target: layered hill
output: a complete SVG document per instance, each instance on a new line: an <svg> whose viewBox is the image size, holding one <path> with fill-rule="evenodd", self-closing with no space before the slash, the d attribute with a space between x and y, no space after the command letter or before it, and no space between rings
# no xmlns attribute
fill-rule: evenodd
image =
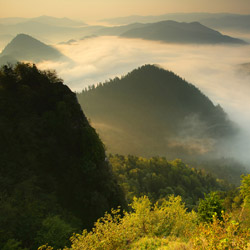
<svg viewBox="0 0 250 250"><path fill-rule="evenodd" d="M134 28L120 35L123 37L134 38L140 38L150 40L156 40L173 43L186 43L209 44L232 43L235 44L246 44L243 40L224 35L219 32L209 28L203 25L198 22L187 23L183 22L182 23L174 21L164 21L150 24L145 24L144 27Z"/></svg>
<svg viewBox="0 0 250 250"><path fill-rule="evenodd" d="M78 100L106 145L109 152L125 154L133 154L145 156L163 155L172 158L181 157L179 158L197 157L216 153L218 146L222 141L235 133L235 129L225 113L220 106L216 106L198 89L194 86L173 73L152 65L146 65L129 73L125 76L121 78L116 78L98 86L84 91L78 95Z"/></svg>
<svg viewBox="0 0 250 250"><path fill-rule="evenodd" d="M159 40L167 42L190 43L205 43L209 44L220 43L228 43L245 44L242 40L223 35L214 30L207 28L215 28L209 24L214 22L214 18L220 18L217 22L219 26L220 21L224 15L193 13L194 14L178 15L165 15L157 17L131 17L123 19L129 21L123 25L114 26L86 25L84 23L65 18L56 18L47 16L43 16L29 19L12 18L0 19L0 23L1 27L0 31L0 35L5 36L15 36L20 33L25 33L35 37L39 37L42 41L56 43L73 39L78 39L82 37L101 36L121 36L147 39L152 40ZM220 22L225 24L227 19ZM240 20L238 25L243 24ZM247 21L247 17L242 19ZM192 23L182 23L183 21ZM167 20L176 20L174 21L165 21Z"/></svg>
<svg viewBox="0 0 250 250"><path fill-rule="evenodd" d="M8 63L11 57L11 62L15 61L13 60L20 61L26 61L39 62L45 60L56 60L63 59L67 58L56 49L50 46L45 44L34 38L28 35L24 34L20 34L13 38L9 44L5 47L0 55L0 60L1 64Z"/></svg>
<svg viewBox="0 0 250 250"><path fill-rule="evenodd" d="M57 248L62 248L71 234L85 228L91 228L94 222L107 211L123 203L123 196L116 182L106 161L104 146L95 131L89 124L76 99L76 95L51 72L44 72L37 69L35 65L18 64L14 67L3 66L0 70L0 184L0 195L2 199L0 205L0 248L4 249L6 243L11 250L10 243L18 242L26 249L36 249L41 245L47 243L52 244Z"/></svg>

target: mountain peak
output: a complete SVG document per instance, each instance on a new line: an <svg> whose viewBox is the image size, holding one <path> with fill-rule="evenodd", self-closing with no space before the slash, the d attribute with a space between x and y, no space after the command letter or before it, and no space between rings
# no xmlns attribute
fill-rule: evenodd
<svg viewBox="0 0 250 250"><path fill-rule="evenodd" d="M1 54L1 58L6 57L6 56L14 58L18 61L19 60L37 62L45 60L58 60L58 59L63 57L63 55L56 49L50 46L45 44L29 35L21 33L11 40L11 41L3 50Z"/></svg>

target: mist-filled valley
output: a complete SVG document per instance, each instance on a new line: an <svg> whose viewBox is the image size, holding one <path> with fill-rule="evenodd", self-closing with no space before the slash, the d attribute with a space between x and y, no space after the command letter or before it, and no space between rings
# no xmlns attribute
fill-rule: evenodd
<svg viewBox="0 0 250 250"><path fill-rule="evenodd" d="M249 15L218 13L170 13L162 15L141 16L137 15L112 18L100 18L92 24L84 21L49 16L0 18L0 229L0 250L42 250L63 249L67 250L110 249L216 249L250 249L250 192L250 99L250 42Z"/></svg>
<svg viewBox="0 0 250 250"><path fill-rule="evenodd" d="M155 64L165 69L172 71L190 83L196 86L206 95L210 98L215 105L220 104L232 121L235 122L242 132L234 141L228 143L235 145L229 150L228 148L223 152L222 157L228 155L237 157L245 162L249 157L249 129L248 125L250 121L249 111L250 105L248 95L250 89L249 84L250 77L248 71L240 65L249 62L250 46L246 45L242 46L232 45L183 45L167 44L160 42L154 42L136 39L125 39L114 37L98 37L75 42L69 45L56 45L56 48L73 61L71 62L42 62L37 65L44 69L56 69L59 74L73 91L80 92L90 85L95 85L113 78L123 76L134 69L145 64Z"/></svg>

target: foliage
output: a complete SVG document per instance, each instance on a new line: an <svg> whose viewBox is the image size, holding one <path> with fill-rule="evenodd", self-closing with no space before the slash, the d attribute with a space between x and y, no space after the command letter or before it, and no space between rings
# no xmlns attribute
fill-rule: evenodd
<svg viewBox="0 0 250 250"><path fill-rule="evenodd" d="M163 238L153 237L155 238L149 237L144 237L133 243L130 248L132 250L156 250L165 246L168 246L169 242L169 240Z"/></svg>
<svg viewBox="0 0 250 250"><path fill-rule="evenodd" d="M243 176L242 177L242 184L240 188L240 192L244 200L244 205L250 208L250 173L249 175Z"/></svg>
<svg viewBox="0 0 250 250"><path fill-rule="evenodd" d="M27 248L22 248L21 246L21 242L14 239L10 239L3 245L2 250L27 250Z"/></svg>
<svg viewBox="0 0 250 250"><path fill-rule="evenodd" d="M69 228L91 228L96 219L103 216L104 212L123 203L123 195L105 159L105 151L102 143L95 131L89 124L78 103L75 94L51 71L41 71L34 65L19 63L14 66L1 66L0 71L0 200L0 248L6 245L9 239L14 239L24 247L31 249L37 249L36 241L38 234L43 232L44 241L56 226L51 224L51 228L44 224L48 217L62 219L57 221L57 231L60 223ZM47 236L44 231L47 226Z"/></svg>
<svg viewBox="0 0 250 250"><path fill-rule="evenodd" d="M250 238L250 233L249 229L242 228L240 225L240 221L235 221L237 220L232 219L230 215L222 214L223 219L221 221L215 214L211 223L200 223L197 228L195 233L191 240L193 244L193 249L202 250L210 250L218 249L216 250L232 249L230 250L239 249L248 249L248 245Z"/></svg>
<svg viewBox="0 0 250 250"><path fill-rule="evenodd" d="M161 205L157 203L153 206L147 197L135 198L131 205L132 211L128 212L125 212L122 218L120 214L120 210L112 210L112 214L106 213L105 216L97 221L92 231L88 233L85 229L82 235L78 234L74 235L71 239L72 241L72 245L70 249L74 250L87 249L105 249L109 250L116 249L134 249L136 242L146 237L153 238L158 236L165 237L170 236L189 237L194 229L195 221L196 217L195 213L188 213L181 201L180 197L171 196L168 200L164 200ZM139 244L149 244L140 242Z"/></svg>
<svg viewBox="0 0 250 250"><path fill-rule="evenodd" d="M59 248L63 248L64 246L69 245L69 241L68 240L75 230L75 228L72 228L72 226L64 221L57 215L58 216L49 216L43 220L42 225L40 229L37 233L36 242L37 240L38 245L40 245L44 243L49 243L47 244L51 245L57 249Z"/></svg>
<svg viewBox="0 0 250 250"><path fill-rule="evenodd" d="M123 188L128 202L132 202L134 196L139 197L146 194L154 203L162 198L166 198L170 195L181 195L190 210L192 208L198 203L199 198L203 198L204 194L217 190L227 190L228 186L223 182L218 180L213 176L203 171L192 168L183 163L181 160L177 159L173 161L168 161L164 158L160 157L155 157L147 159L145 158L133 156L109 155L109 161L121 187Z"/></svg>
<svg viewBox="0 0 250 250"><path fill-rule="evenodd" d="M133 202L130 206L131 210L123 213L122 215L120 209L112 210L112 213L106 213L105 216L97 221L93 230L89 232L85 229L82 235L76 234L71 238L72 246L63 250L99 249L100 250L124 249L163 250L187 250L191 249L204 250L222 250L249 249L250 245L250 222L249 209L247 206L240 209L231 205L229 211L222 211L218 218L220 209L216 211L221 205L221 201L219 198L219 193L212 192L201 201L201 208L207 208L202 212L207 212L206 216L212 216L212 219L208 218L205 222L197 219L199 215L194 212L188 212L182 202L180 197L171 196L153 204L148 197L134 198ZM44 246L43 250L51 250L51 248ZM229 196L237 197L233 191ZM246 185L244 180L242 186ZM214 213L208 213L210 210Z"/></svg>
<svg viewBox="0 0 250 250"><path fill-rule="evenodd" d="M222 220L223 210L222 202L216 192L212 192L208 194L207 194L203 200L200 200L198 208L198 216L201 221L205 222L209 222L213 221L213 217L216 215L219 220Z"/></svg>

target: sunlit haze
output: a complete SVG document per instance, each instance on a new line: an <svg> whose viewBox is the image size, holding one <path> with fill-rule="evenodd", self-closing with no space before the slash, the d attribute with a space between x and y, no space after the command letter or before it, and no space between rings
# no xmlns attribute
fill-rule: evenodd
<svg viewBox="0 0 250 250"><path fill-rule="evenodd" d="M178 12L214 12L212 13L221 12L229 12L245 14L250 14L250 7L249 0L213 0L209 1L205 0L131 0L124 1L118 0L88 0L84 1L80 0L48 0L40 1L26 0L20 1L12 0L6 1L0 0L0 6L1 10L0 17L34 17L42 15L46 15L58 17L66 17L78 19L85 21L95 21L104 18L108 18L120 16L135 15L155 15Z"/></svg>

